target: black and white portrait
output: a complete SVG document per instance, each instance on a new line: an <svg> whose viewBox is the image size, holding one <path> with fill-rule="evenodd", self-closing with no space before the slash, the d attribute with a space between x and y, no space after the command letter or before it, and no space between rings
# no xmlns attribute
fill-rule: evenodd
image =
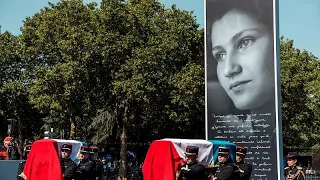
<svg viewBox="0 0 320 180"><path fill-rule="evenodd" d="M251 179L277 179L277 170L276 113L277 90L276 85L276 59L275 54L276 50L275 39L276 35L274 23L274 0L206 0L206 85L207 118L206 127L208 139L220 139L229 141L241 146L248 146L248 151L247 160L254 165L254 169Z"/></svg>

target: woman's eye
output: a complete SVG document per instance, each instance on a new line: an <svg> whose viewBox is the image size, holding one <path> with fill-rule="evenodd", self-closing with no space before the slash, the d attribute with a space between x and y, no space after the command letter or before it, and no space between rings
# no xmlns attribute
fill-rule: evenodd
<svg viewBox="0 0 320 180"><path fill-rule="evenodd" d="M221 61L225 58L226 54L227 53L220 52L215 54L214 55L214 59L215 57L216 61Z"/></svg>
<svg viewBox="0 0 320 180"><path fill-rule="evenodd" d="M239 44L238 49L240 49L248 47L252 45L255 41L255 39L253 38L245 38L241 40Z"/></svg>

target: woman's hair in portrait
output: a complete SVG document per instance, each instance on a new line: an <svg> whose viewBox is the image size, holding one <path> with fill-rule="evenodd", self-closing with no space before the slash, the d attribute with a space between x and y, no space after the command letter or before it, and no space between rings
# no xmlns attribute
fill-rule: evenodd
<svg viewBox="0 0 320 180"><path fill-rule="evenodd" d="M224 15L233 10L246 14L253 18L258 22L264 25L271 34L273 31L273 0L207 0L206 7L206 25L207 61L207 65L210 70L210 74L207 75L209 81L217 80L216 70L216 66L217 62L214 59L211 52L211 29L213 24L217 21L221 19Z"/></svg>

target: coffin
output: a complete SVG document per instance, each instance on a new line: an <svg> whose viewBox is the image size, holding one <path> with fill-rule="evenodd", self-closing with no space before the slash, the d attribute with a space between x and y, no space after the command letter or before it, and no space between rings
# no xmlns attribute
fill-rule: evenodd
<svg viewBox="0 0 320 180"><path fill-rule="evenodd" d="M167 138L165 139L157 140L153 142L150 146L148 151L144 162L142 171L144 180L175 180L175 173L178 169L178 165L184 160L186 147L190 145L191 146L198 146L199 148L198 162L206 166L210 164L217 164L218 152L218 146L225 146L229 147L230 158L231 162L235 162L236 145L228 142L216 140L208 140L210 141L199 139L173 139Z"/></svg>

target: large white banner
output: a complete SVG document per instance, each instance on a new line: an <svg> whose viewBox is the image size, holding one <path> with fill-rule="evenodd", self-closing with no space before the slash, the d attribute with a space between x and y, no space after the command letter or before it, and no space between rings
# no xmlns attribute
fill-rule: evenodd
<svg viewBox="0 0 320 180"><path fill-rule="evenodd" d="M272 180L283 179L282 170L281 110L280 105L279 61L278 53L279 54L277 18L277 4L276 0L205 0L206 18L205 31L206 29L206 138L210 140L213 139L220 139L229 141L238 145L248 147L248 152L246 158L246 162L250 163L254 166L250 179L257 180Z"/></svg>

